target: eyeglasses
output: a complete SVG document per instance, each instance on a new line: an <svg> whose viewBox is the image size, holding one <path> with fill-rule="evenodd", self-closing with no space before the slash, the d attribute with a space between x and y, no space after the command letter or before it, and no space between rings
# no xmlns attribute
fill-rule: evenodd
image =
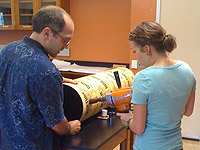
<svg viewBox="0 0 200 150"><path fill-rule="evenodd" d="M60 37L61 37L61 38L65 44L66 45L68 46L70 43L70 39L69 41L64 39L59 33L50 27L49 26L50 29Z"/></svg>

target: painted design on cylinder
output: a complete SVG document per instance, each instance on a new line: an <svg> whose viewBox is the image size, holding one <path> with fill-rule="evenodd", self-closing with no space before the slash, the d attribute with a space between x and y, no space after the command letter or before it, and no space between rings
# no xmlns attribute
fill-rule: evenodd
<svg viewBox="0 0 200 150"><path fill-rule="evenodd" d="M98 102L94 104L89 104L89 99L93 98L97 98L103 95L109 94L110 93L114 90L118 89L118 87L113 72L118 71L121 83L121 88L130 87L132 86L134 76L132 71L126 68L120 67L118 68L112 69L107 71L98 73L96 74L83 77L76 79L79 83L76 85L68 83L64 83L64 86L66 86L70 87L76 91L80 97L82 101L82 105L83 109L82 114L80 120L82 121L94 115L99 112L104 108L108 107L107 103L105 102Z"/></svg>

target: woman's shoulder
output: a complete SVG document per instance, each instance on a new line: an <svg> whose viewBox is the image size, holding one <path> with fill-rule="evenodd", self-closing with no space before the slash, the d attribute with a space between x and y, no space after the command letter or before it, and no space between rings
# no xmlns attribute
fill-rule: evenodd
<svg viewBox="0 0 200 150"><path fill-rule="evenodd" d="M150 78L151 77L151 73L147 70L149 69L144 69L136 73L135 77L134 75L134 81L135 79L140 80L146 80Z"/></svg>
<svg viewBox="0 0 200 150"><path fill-rule="evenodd" d="M190 66L187 62L180 60L178 60L178 64L179 62L180 67L182 70L192 72L192 70Z"/></svg>

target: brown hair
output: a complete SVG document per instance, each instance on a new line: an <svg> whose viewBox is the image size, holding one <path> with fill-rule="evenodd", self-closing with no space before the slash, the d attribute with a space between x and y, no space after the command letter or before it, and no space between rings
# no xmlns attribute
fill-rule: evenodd
<svg viewBox="0 0 200 150"><path fill-rule="evenodd" d="M63 15L65 14L70 18L71 18L67 12L63 9L57 6L50 5L42 7L40 10L39 9L33 17L32 20L33 27L33 31L38 32L36 33L41 33L42 31L45 27L49 27L53 29L57 32L62 32L65 26L65 21Z"/></svg>
<svg viewBox="0 0 200 150"><path fill-rule="evenodd" d="M177 47L176 40L174 36L170 34L166 34L166 30L163 28L157 23L153 21L145 21L147 22L143 22L135 27L133 31L129 33L129 40L132 41L133 41L141 47L143 47L146 45L153 45L156 50L156 51L161 53L167 51L167 52L171 52Z"/></svg>

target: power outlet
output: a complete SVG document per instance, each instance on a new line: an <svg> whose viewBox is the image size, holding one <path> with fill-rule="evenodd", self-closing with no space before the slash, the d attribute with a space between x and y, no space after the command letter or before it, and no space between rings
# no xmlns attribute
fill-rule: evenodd
<svg viewBox="0 0 200 150"><path fill-rule="evenodd" d="M142 69L144 67L137 61L139 60L132 60L131 63L131 69Z"/></svg>
<svg viewBox="0 0 200 150"><path fill-rule="evenodd" d="M137 69L138 67L138 61L136 60L132 60L131 63L131 69Z"/></svg>

